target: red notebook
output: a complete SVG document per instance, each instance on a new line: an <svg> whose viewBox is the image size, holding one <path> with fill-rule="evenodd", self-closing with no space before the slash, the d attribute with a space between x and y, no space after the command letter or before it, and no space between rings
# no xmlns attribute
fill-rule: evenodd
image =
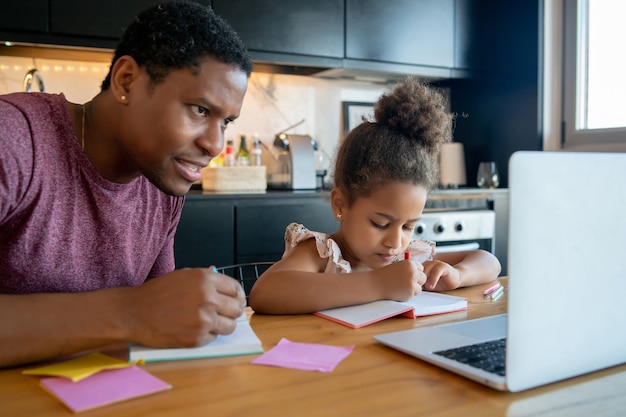
<svg viewBox="0 0 626 417"><path fill-rule="evenodd" d="M381 300L363 304L336 308L320 311L312 314L328 319L355 329L392 317L401 315L409 318L453 312L467 309L467 301L465 298L432 292L422 292L405 302L399 302L391 300Z"/></svg>

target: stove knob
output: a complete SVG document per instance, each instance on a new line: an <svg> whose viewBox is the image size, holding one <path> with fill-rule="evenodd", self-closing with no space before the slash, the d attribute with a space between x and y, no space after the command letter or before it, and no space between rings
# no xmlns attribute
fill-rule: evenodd
<svg viewBox="0 0 626 417"><path fill-rule="evenodd" d="M462 232L464 229L464 224L461 222L457 222L454 227L454 230L457 232Z"/></svg>
<svg viewBox="0 0 626 417"><path fill-rule="evenodd" d="M434 227L434 232L438 234L440 234L444 232L446 228L445 224L443 223L437 223Z"/></svg>
<svg viewBox="0 0 626 417"><path fill-rule="evenodd" d="M424 233L426 229L426 225L424 223L420 223L416 225L415 229L415 233L419 235L420 235Z"/></svg>

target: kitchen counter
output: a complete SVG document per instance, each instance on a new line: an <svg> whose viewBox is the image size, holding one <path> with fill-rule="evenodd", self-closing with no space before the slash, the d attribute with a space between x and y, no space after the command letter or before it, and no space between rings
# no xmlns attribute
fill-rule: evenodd
<svg viewBox="0 0 626 417"><path fill-rule="evenodd" d="M246 191L221 192L215 191L204 191L200 189L193 189L185 196L189 199L194 200L199 199L222 200L238 200L273 199L290 199L295 197L300 198L310 198L314 199L321 198L330 198L330 191L324 190L277 190L255 191L246 192Z"/></svg>
<svg viewBox="0 0 626 417"><path fill-rule="evenodd" d="M283 238L285 227L292 221L301 223L313 230L329 233L334 232L337 226L330 207L330 190L270 190L258 192L212 192L194 188L188 194L175 241L177 267L214 265L221 266L242 262L273 261L279 259L284 248ZM503 275L507 271L508 229L508 189L497 189L458 188L458 189L433 189L425 206L425 212L464 210L494 210L496 214L495 254L503 266Z"/></svg>
<svg viewBox="0 0 626 417"><path fill-rule="evenodd" d="M446 210L457 209L461 210L468 209L493 209L491 201L495 199L508 198L508 189L492 189L470 188L458 188L456 189L436 189L431 191L425 208L435 210Z"/></svg>
<svg viewBox="0 0 626 417"><path fill-rule="evenodd" d="M508 189L500 189L459 188L457 189L436 189L431 191L426 205L426 209L437 209L441 208L446 209L456 208L463 209L477 209L486 208L488 205L487 201L497 197L504 197L508 196ZM243 199L288 199L296 197L301 198L330 198L330 190L277 190L255 191L248 192L242 191L225 192L207 191L193 188L187 195L188 199L238 200Z"/></svg>

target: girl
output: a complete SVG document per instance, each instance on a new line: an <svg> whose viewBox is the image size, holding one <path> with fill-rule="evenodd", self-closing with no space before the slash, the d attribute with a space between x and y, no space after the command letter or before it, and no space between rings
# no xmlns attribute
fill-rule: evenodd
<svg viewBox="0 0 626 417"><path fill-rule="evenodd" d="M257 313L276 314L298 314L386 299L405 301L422 290L441 291L493 281L501 271L500 263L491 253L480 250L436 255L434 243L412 240L413 230L421 215L427 199L428 190L438 181L438 157L441 144L450 140L452 116L446 112L443 96L414 78L408 78L388 94L382 95L375 106L374 122L365 121L350 132L338 151L334 170L335 187L331 193L331 206L340 226L332 235L310 231L302 225L291 223L285 233L286 248L283 257L262 275L251 290L250 305ZM405 252L410 253L410 260L405 260Z"/></svg>

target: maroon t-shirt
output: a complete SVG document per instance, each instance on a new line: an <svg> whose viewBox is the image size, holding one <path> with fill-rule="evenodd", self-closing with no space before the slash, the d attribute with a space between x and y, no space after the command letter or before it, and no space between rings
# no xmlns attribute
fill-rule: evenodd
<svg viewBox="0 0 626 417"><path fill-rule="evenodd" d="M138 285L150 277L162 275L174 269L173 240L185 197L169 196L159 190L142 176L127 184L113 183L102 178L85 155L75 134L64 96L44 93L17 93L0 96L0 293L71 292L87 291L111 287Z"/></svg>

